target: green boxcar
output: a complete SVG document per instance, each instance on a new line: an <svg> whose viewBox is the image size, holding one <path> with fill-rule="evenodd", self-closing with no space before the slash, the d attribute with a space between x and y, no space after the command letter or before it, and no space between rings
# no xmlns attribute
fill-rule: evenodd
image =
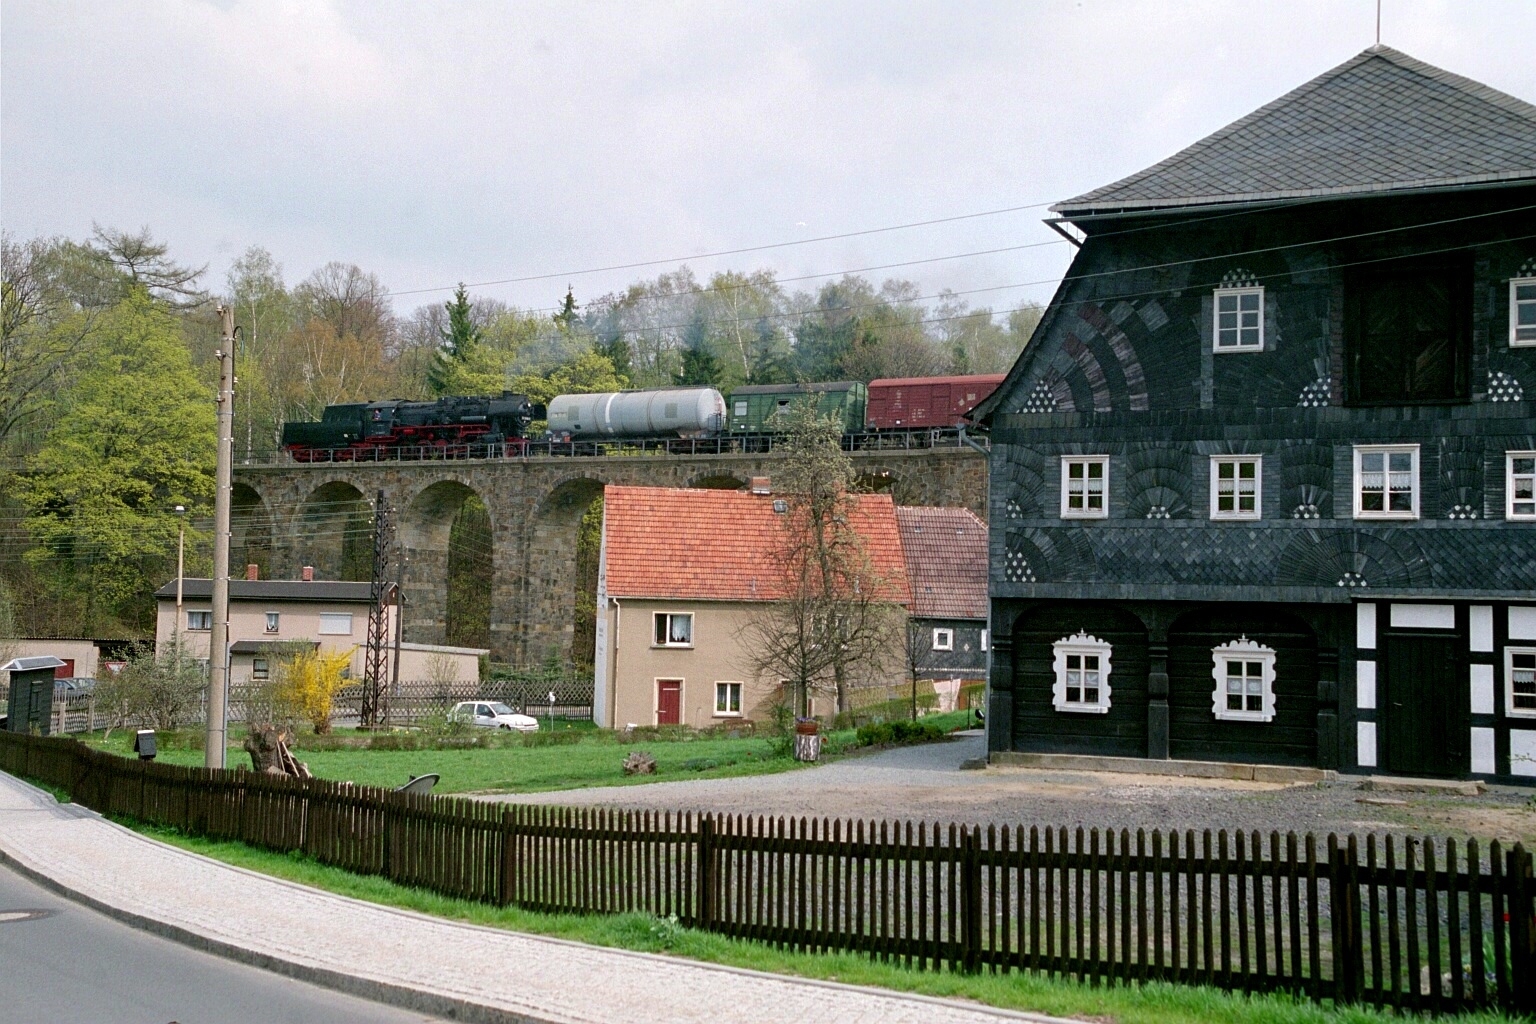
<svg viewBox="0 0 1536 1024"><path fill-rule="evenodd" d="M823 415L837 418L842 425L844 433L852 434L864 432L867 401L867 387L861 381L822 383L742 386L732 391L728 403L728 430L732 435L768 434L780 432L779 418L787 414L791 406L807 395L815 394L817 411Z"/></svg>

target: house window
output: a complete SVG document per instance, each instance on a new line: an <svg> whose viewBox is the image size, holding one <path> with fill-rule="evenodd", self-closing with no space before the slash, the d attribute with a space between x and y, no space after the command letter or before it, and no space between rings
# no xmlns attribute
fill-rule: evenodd
<svg viewBox="0 0 1536 1024"><path fill-rule="evenodd" d="M954 633L952 629L942 628L934 628L931 648L936 651L952 651L954 647Z"/></svg>
<svg viewBox="0 0 1536 1024"><path fill-rule="evenodd" d="M1216 520L1249 520L1261 518L1261 458L1257 456L1232 456L1228 457L1213 457L1210 462L1211 519Z"/></svg>
<svg viewBox="0 0 1536 1024"><path fill-rule="evenodd" d="M351 613L329 613L321 612L319 618L319 624L318 633L322 635L351 635L353 631L353 617Z"/></svg>
<svg viewBox="0 0 1536 1024"><path fill-rule="evenodd" d="M1062 457L1061 468L1062 487L1061 518L1107 518L1107 493L1109 456Z"/></svg>
<svg viewBox="0 0 1536 1024"><path fill-rule="evenodd" d="M692 647L692 614L654 613L654 646Z"/></svg>
<svg viewBox="0 0 1536 1024"><path fill-rule="evenodd" d="M1419 445L1414 445L1355 447L1354 486L1354 518L1397 519L1417 519L1419 510L1418 467Z"/></svg>
<svg viewBox="0 0 1536 1024"><path fill-rule="evenodd" d="M280 613L274 612L267 612L265 615L265 628L267 633L272 634L279 633Z"/></svg>
<svg viewBox="0 0 1536 1024"><path fill-rule="evenodd" d="M1213 648L1213 713L1218 720L1268 722L1273 719L1275 711L1274 685L1276 651L1243 637Z"/></svg>
<svg viewBox="0 0 1536 1024"><path fill-rule="evenodd" d="M211 630L211 611L204 611L190 611L186 612L188 630Z"/></svg>
<svg viewBox="0 0 1536 1024"><path fill-rule="evenodd" d="M1462 401L1469 400L1472 308L1472 268L1470 259L1458 255L1398 260L1361 265L1348 271L1345 284L1344 335L1347 395L1351 404L1386 405Z"/></svg>
<svg viewBox="0 0 1536 1024"><path fill-rule="evenodd" d="M266 680L270 678L269 661L265 658L253 658L251 678L254 680Z"/></svg>
<svg viewBox="0 0 1536 1024"><path fill-rule="evenodd" d="M1507 712L1511 716L1536 717L1536 648L1506 648Z"/></svg>
<svg viewBox="0 0 1536 1024"><path fill-rule="evenodd" d="M1519 278L1510 281L1510 328L1509 343L1511 347L1536 346L1536 278Z"/></svg>
<svg viewBox="0 0 1536 1024"><path fill-rule="evenodd" d="M1506 461L1506 518L1511 519L1536 519L1536 452L1507 452Z"/></svg>
<svg viewBox="0 0 1536 1024"><path fill-rule="evenodd" d="M1219 352L1255 352L1263 350L1263 287L1235 289L1219 289L1215 291L1214 351Z"/></svg>
<svg viewBox="0 0 1536 1024"><path fill-rule="evenodd" d="M989 649L989 630L983 629L980 636L980 650L986 653Z"/></svg>
<svg viewBox="0 0 1536 1024"><path fill-rule="evenodd" d="M1105 713L1110 709L1110 695L1111 645L1081 631L1077 634L1058 640L1054 646L1054 660L1055 680L1053 702L1056 710L1064 712Z"/></svg>
<svg viewBox="0 0 1536 1024"><path fill-rule="evenodd" d="M741 702L742 682L720 681L715 683L715 716L739 716L741 712Z"/></svg>

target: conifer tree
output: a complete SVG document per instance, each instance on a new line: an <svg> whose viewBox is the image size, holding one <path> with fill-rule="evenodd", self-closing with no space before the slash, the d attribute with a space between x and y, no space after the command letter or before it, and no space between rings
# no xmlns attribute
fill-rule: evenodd
<svg viewBox="0 0 1536 1024"><path fill-rule="evenodd" d="M428 371L427 382L434 395L445 395L453 389L454 371L469 361L482 339L482 331L473 318L473 304L469 301L464 283L460 283L455 291L454 298L444 305L448 316L448 325L440 331L441 342Z"/></svg>

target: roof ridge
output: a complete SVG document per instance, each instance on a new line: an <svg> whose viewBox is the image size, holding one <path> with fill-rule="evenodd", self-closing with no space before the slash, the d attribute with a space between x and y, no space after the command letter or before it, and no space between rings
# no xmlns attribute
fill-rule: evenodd
<svg viewBox="0 0 1536 1024"><path fill-rule="evenodd" d="M1053 205L1050 210L1059 213L1102 205L1120 205L1113 200L1101 197L1130 189L1172 168L1198 160L1247 129L1254 127L1373 60L1382 60L1406 72L1451 88L1461 94L1536 124L1536 106L1530 103L1481 83L1430 64L1387 46L1376 44L1288 91L1240 118L1214 131L1148 167ZM1425 177L1422 183L1408 178L1396 183L1403 187L1441 180L1453 181L1442 176ZM1120 200L1127 206L1150 205L1145 197ZM1167 203L1150 203L1154 206L1177 206L1181 201L1171 198ZM1301 189L1297 193L1314 194L1314 189ZM1279 196L1293 190L1280 189L1273 194ZM1220 201L1219 197L1208 196L1209 201ZM1492 178L1510 177L1506 173Z"/></svg>

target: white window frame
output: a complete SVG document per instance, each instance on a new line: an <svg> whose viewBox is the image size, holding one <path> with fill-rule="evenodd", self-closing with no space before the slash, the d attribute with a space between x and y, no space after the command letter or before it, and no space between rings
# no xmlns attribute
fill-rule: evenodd
<svg viewBox="0 0 1536 1024"><path fill-rule="evenodd" d="M1354 447L1353 462L1353 499L1354 519L1367 519L1415 520L1420 517L1421 493L1419 444L1409 445L1359 445ZM1383 472L1389 476L1390 456L1397 454L1409 454L1411 458L1410 465L1411 487L1411 510L1365 510L1362 491L1363 457L1371 454L1380 454L1384 457ZM1384 505L1390 505L1390 491L1383 490Z"/></svg>
<svg viewBox="0 0 1536 1024"><path fill-rule="evenodd" d="M1210 497L1210 519L1215 520L1239 520L1248 521L1262 519L1262 455L1228 455L1224 456L1212 456L1209 461ZM1238 467L1249 462L1254 466L1253 489L1254 508L1250 511L1243 511L1236 508L1242 495L1239 485ZM1219 509L1219 478L1221 467L1229 465L1234 467L1233 511L1226 511Z"/></svg>
<svg viewBox="0 0 1536 1024"><path fill-rule="evenodd" d="M1529 304L1536 307L1536 298L1523 299L1517 298L1519 287L1536 288L1536 277L1513 278L1509 282L1509 347L1536 347L1536 330L1526 326L1525 330L1530 331L1530 336L1524 339L1517 337L1521 329L1518 320L1520 306Z"/></svg>
<svg viewBox="0 0 1536 1024"><path fill-rule="evenodd" d="M1110 457L1106 455L1065 456L1061 457L1060 478L1061 482L1060 517L1064 519L1100 519L1108 517L1110 472ZM1102 467L1101 507L1097 509L1089 508L1087 482L1089 478L1088 469L1084 469L1082 496L1084 508L1074 509L1069 506L1072 495L1070 475L1072 467L1078 465L1089 467L1096 465Z"/></svg>
<svg viewBox="0 0 1536 1024"><path fill-rule="evenodd" d="M269 611L265 613L265 632L269 634L276 634L280 632L280 612Z"/></svg>
<svg viewBox="0 0 1536 1024"><path fill-rule="evenodd" d="M1536 496L1536 473L1516 472L1515 459L1527 459L1536 460L1536 451L1508 451L1506 455L1506 475L1505 486L1507 519L1525 521L1536 520L1536 500L1521 499L1521 505L1530 505L1529 510L1516 510L1516 483L1518 478L1526 478L1531 481L1533 496Z"/></svg>
<svg viewBox="0 0 1536 1024"><path fill-rule="evenodd" d="M1262 352L1264 348L1264 286L1215 289L1213 299L1212 344L1214 353L1243 353ZM1235 325L1224 329L1235 334L1240 343L1231 345L1221 345L1223 330L1221 300L1229 297L1235 300L1236 307L1232 312L1237 318ZM1247 295L1256 295L1257 301L1256 321L1251 325L1245 325L1243 321L1242 298ZM1246 330L1257 330L1257 342L1241 344L1242 333Z"/></svg>
<svg viewBox="0 0 1536 1024"><path fill-rule="evenodd" d="M713 717L743 717L742 705L743 683L739 681L724 680L715 682L715 703ZM735 688L735 710L728 709L730 688ZM721 699L723 692L727 698L726 702L727 710L721 710Z"/></svg>
<svg viewBox="0 0 1536 1024"><path fill-rule="evenodd" d="M980 641L980 650L985 653L989 651L990 639L990 630L985 628L981 630Z"/></svg>
<svg viewBox="0 0 1536 1024"><path fill-rule="evenodd" d="M1515 708L1514 696L1514 660L1516 655L1536 657L1536 647L1524 646L1516 646L1504 648L1504 688L1506 700L1506 714L1510 717L1530 719L1536 717L1536 709Z"/></svg>
<svg viewBox="0 0 1536 1024"><path fill-rule="evenodd" d="M1242 636L1212 649L1214 687L1212 697L1212 709L1215 719L1226 721L1271 722L1275 714L1276 653L1274 649ZM1260 711L1251 711L1246 708L1246 691L1243 695L1245 707L1241 711L1227 708L1227 682L1229 674L1228 666L1230 662L1260 665L1261 703Z"/></svg>
<svg viewBox="0 0 1536 1024"><path fill-rule="evenodd" d="M950 628L933 628L932 643L932 651L954 651L954 630Z"/></svg>
<svg viewBox="0 0 1536 1024"><path fill-rule="evenodd" d="M354 632L354 613L328 612L320 612L317 635L353 636ZM346 621L346 626L344 630L336 628L343 617Z"/></svg>
<svg viewBox="0 0 1536 1024"><path fill-rule="evenodd" d="M212 616L211 610L186 610L186 629L190 631L206 631L211 630ZM199 617L195 620L204 624L194 626L194 616Z"/></svg>
<svg viewBox="0 0 1536 1024"><path fill-rule="evenodd" d="M1112 645L1080 630L1077 634L1060 639L1053 645L1055 682L1053 689L1053 705L1058 712L1102 714L1107 713L1111 707L1111 688L1110 684ZM1099 660L1098 702L1068 701L1068 683L1069 657L1097 656Z"/></svg>
<svg viewBox="0 0 1536 1024"><path fill-rule="evenodd" d="M694 613L653 612L652 648L666 648L689 649L694 647ZM673 619L688 619L688 639L685 643L671 640ZM658 642L657 624L664 624L664 631L660 634L664 639Z"/></svg>

